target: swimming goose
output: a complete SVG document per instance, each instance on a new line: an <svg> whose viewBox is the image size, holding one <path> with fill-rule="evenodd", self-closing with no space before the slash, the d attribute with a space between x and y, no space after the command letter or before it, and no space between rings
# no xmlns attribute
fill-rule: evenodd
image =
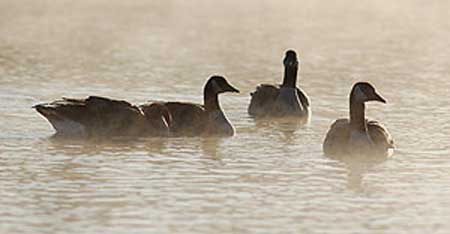
<svg viewBox="0 0 450 234"><path fill-rule="evenodd" d="M227 92L234 92L239 93L239 91L228 83L224 77L220 76L211 76L204 87L204 101L203 105L183 102L171 102L161 103L169 109L170 114L172 117L171 132L175 135L186 135L190 136L203 135L226 135L230 136L234 134L234 129L233 127L224 114L219 104L218 95L219 94Z"/></svg>
<svg viewBox="0 0 450 234"><path fill-rule="evenodd" d="M91 96L85 99L64 98L50 103L39 104L34 106L37 111L48 120L56 131L56 136L78 136L82 137L103 136L159 136L168 134L171 117L166 107L156 103L143 105L139 107L131 104L125 101L115 100L103 97Z"/></svg>
<svg viewBox="0 0 450 234"><path fill-rule="evenodd" d="M299 62L297 58L296 52L292 50L288 50L285 55L284 61L283 61L285 69L283 83L279 85L262 84L256 88L255 92L251 93L251 101L248 110L249 115L256 117L292 117L303 118L308 120L310 116L310 103L308 98L304 91L296 87L298 68L299 70Z"/></svg>
<svg viewBox="0 0 450 234"><path fill-rule="evenodd" d="M372 101L376 101L386 103L386 100L377 93L372 85L366 82L359 82L354 85L350 94L350 119L338 119L332 124L327 134L323 144L323 150L326 155L370 155L389 156L389 155L394 147L393 139L385 127L380 123L376 121L370 121L365 118L365 102Z"/></svg>

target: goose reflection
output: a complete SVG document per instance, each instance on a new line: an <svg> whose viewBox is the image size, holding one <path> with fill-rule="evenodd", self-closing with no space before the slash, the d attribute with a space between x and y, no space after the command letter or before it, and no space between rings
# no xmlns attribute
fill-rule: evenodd
<svg viewBox="0 0 450 234"><path fill-rule="evenodd" d="M221 160L223 157L222 151L219 148L221 144L225 139L220 137L203 137L205 138L201 138L201 142L200 143L203 154L204 155L212 159L217 160Z"/></svg>
<svg viewBox="0 0 450 234"><path fill-rule="evenodd" d="M304 123L298 121L298 119L286 118L282 118L284 119L255 119L255 121L256 129L273 133L273 132L280 133L283 140L287 145L293 144L296 139L296 135L295 133L301 128L305 126Z"/></svg>
<svg viewBox="0 0 450 234"><path fill-rule="evenodd" d="M344 164L347 174L347 188L354 191L361 192L365 192L367 188L363 185L364 176L368 173L375 167L385 162L389 157L385 156L375 157L369 157L366 155L350 155L346 156L345 154L341 156L325 156L328 158ZM336 165L337 167L341 167L340 165Z"/></svg>
<svg viewBox="0 0 450 234"><path fill-rule="evenodd" d="M47 153L57 155L61 154L74 156L81 155L94 155L105 154L118 155L125 154L129 155L135 152L145 152L150 155L163 153L167 143L167 138L161 137L146 137L142 138L126 137L116 137L109 139L93 138L89 138L89 140L81 138L72 138L74 137L66 138L57 136L53 136L41 141L41 143L46 143L47 149Z"/></svg>

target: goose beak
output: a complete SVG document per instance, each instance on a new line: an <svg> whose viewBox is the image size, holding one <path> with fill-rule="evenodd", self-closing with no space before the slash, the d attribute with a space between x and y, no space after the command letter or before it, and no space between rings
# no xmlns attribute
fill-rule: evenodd
<svg viewBox="0 0 450 234"><path fill-rule="evenodd" d="M227 89L225 90L229 92L240 93L240 91L232 86L230 85L228 85Z"/></svg>
<svg viewBox="0 0 450 234"><path fill-rule="evenodd" d="M385 104L388 102L382 97L382 96L377 93L374 93L375 95L374 99L372 100L376 101L381 102Z"/></svg>

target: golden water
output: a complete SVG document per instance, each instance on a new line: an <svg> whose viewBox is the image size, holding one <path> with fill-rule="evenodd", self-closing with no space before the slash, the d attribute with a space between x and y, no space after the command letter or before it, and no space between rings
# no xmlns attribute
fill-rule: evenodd
<svg viewBox="0 0 450 234"><path fill-rule="evenodd" d="M449 3L445 1L401 0L397 1L379 0L374 1L256 0L242 1L184 0L156 1L82 0L78 1L60 0L0 0L0 233L407 233L450 233L450 38ZM30 106L64 96L79 97L95 94L141 103L150 100L181 100L201 102L202 85L210 74L222 74L242 92L237 95L223 95L220 100L227 115L236 128L236 136L222 139L187 138L159 139L141 139L134 141L91 142L49 139L54 130ZM370 103L367 115L384 123L393 134L397 147L393 158L375 164L329 159L322 154L321 144L327 129L334 119L347 116L349 91L353 82L371 81L388 101L387 105ZM280 82L283 52L289 48L297 49L302 63L299 84L311 97L313 112L311 124L295 129L279 123L255 123L246 113L250 93L258 83Z"/></svg>

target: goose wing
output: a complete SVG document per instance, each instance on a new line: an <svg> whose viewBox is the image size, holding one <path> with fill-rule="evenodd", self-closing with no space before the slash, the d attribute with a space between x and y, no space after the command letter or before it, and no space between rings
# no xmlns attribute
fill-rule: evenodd
<svg viewBox="0 0 450 234"><path fill-rule="evenodd" d="M326 155L343 155L348 153L348 147L350 136L350 128L348 119L337 119L331 126L325 138L323 145L323 150Z"/></svg>
<svg viewBox="0 0 450 234"><path fill-rule="evenodd" d="M305 92L301 89L297 87L297 93L301 103L303 106L303 107L307 108L310 107L310 102L308 97Z"/></svg>
<svg viewBox="0 0 450 234"><path fill-rule="evenodd" d="M96 132L117 135L137 135L148 131L145 116L142 110L138 107L129 103L129 102L121 100L116 100L103 97L91 96L86 99L87 107L89 111L88 112L93 118L89 120L96 125L92 125Z"/></svg>
<svg viewBox="0 0 450 234"><path fill-rule="evenodd" d="M102 97L92 96L85 99L64 98L50 103L39 104L33 107L48 120L59 134L74 134L103 135L107 134L120 135L126 135L132 132L130 127L142 122L144 118L142 111L138 108L125 101L111 99ZM137 126L134 131L138 129Z"/></svg>
<svg viewBox="0 0 450 234"><path fill-rule="evenodd" d="M145 116L149 126L154 130L149 132L149 134L156 135L169 135L170 127L172 123L172 117L170 113L168 108L166 107L164 103L158 102L151 103L147 103L139 106Z"/></svg>
<svg viewBox="0 0 450 234"><path fill-rule="evenodd" d="M164 104L168 109L171 116L171 123L170 128L172 133L176 135L199 135L204 132L207 128L208 122L208 117L206 112L203 106L198 104L178 102L168 102Z"/></svg>
<svg viewBox="0 0 450 234"><path fill-rule="evenodd" d="M261 117L270 114L273 108L273 106L279 94L280 90L278 86L266 84L263 84L257 87L255 92L251 93L251 99L250 104L248 108L248 111L249 115L256 117Z"/></svg>
<svg viewBox="0 0 450 234"><path fill-rule="evenodd" d="M280 93L280 85L261 84L263 85L258 86L255 92L251 93L251 99L250 104L248 108L248 113L252 116L259 117L273 114L274 105ZM301 103L305 109L310 107L310 102L308 97L303 90L297 87L297 93Z"/></svg>
<svg viewBox="0 0 450 234"><path fill-rule="evenodd" d="M386 150L390 148L394 148L394 142L392 137L388 131L382 124L377 121L368 121L367 124L369 134L372 140L377 147L381 147L383 149L381 150Z"/></svg>

